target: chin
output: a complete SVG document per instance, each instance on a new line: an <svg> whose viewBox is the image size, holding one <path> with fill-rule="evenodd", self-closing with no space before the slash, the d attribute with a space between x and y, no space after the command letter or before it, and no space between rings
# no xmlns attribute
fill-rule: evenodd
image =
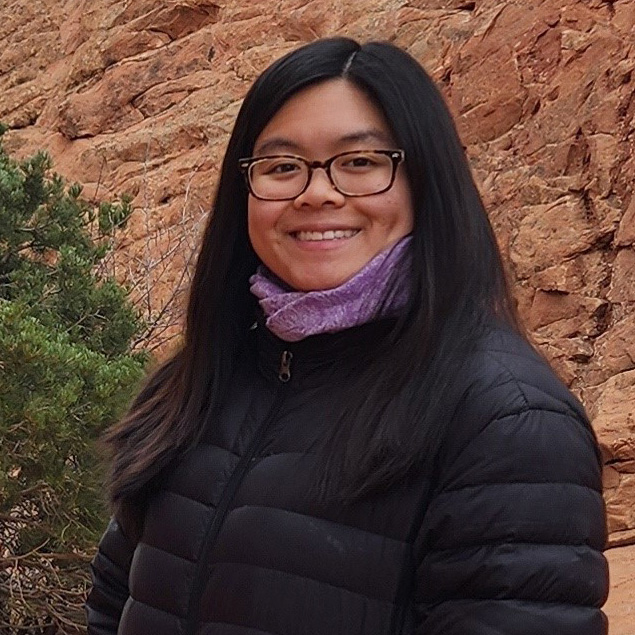
<svg viewBox="0 0 635 635"><path fill-rule="evenodd" d="M299 291L307 292L312 291L322 291L335 288L343 284L355 275L351 273L347 275L317 277L313 276L309 278L305 277L295 279L296 284L290 283L290 286Z"/></svg>

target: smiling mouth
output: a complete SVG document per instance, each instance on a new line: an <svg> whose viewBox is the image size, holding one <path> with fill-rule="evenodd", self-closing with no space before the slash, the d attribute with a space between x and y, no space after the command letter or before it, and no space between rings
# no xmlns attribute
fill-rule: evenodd
<svg viewBox="0 0 635 635"><path fill-rule="evenodd" d="M295 238L302 241L322 241L343 239L352 237L359 233L360 229L351 229L347 230L328 230L323 232L315 231L302 231L292 232L291 235Z"/></svg>

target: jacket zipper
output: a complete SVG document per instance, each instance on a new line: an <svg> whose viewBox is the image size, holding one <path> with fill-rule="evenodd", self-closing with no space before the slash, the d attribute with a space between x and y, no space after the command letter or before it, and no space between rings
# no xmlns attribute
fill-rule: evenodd
<svg viewBox="0 0 635 635"><path fill-rule="evenodd" d="M286 350L282 352L280 366L278 376L279 380L283 383L287 383L291 377L291 371L290 366L293 355L290 351Z"/></svg>
<svg viewBox="0 0 635 635"><path fill-rule="evenodd" d="M230 506L247 472L252 460L264 443L266 432L280 410L286 391L282 385L277 391L272 405L268 413L247 450L232 473L217 507L215 515L205 535L203 547L198 561L188 608L187 618L184 635L195 635L196 630L199 622L200 604L209 573L207 564L207 560L215 543ZM281 355L278 378L282 384L287 384L291 378L291 362L293 355L290 351L284 350Z"/></svg>

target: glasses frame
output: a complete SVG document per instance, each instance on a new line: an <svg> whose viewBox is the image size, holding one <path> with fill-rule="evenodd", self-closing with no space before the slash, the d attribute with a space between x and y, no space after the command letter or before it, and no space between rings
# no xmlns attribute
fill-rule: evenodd
<svg viewBox="0 0 635 635"><path fill-rule="evenodd" d="M308 188L311 182L314 170L318 168L323 168L334 190L347 197L361 197L374 195L388 191L394 183L398 166L405 158L405 150L393 149L368 150L360 149L339 153L324 161L310 161L300 156L288 154L263 156L242 158L238 160L238 165L245 179L248 190L255 199L266 201L284 201L293 200L302 195ZM359 153L387 155L392 161L392 172L389 184L384 188L368 194L351 194L340 189L333 180L331 173L331 167L334 161L345 155ZM300 192L291 197L277 198L268 198L259 196L254 192L251 182L251 172L255 163L276 158L285 158L299 160L307 166L308 171L306 183Z"/></svg>

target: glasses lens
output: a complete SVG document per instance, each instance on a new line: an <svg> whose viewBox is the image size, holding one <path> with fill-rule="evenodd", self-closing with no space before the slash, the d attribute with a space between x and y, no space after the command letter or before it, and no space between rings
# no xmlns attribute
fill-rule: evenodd
<svg viewBox="0 0 635 635"><path fill-rule="evenodd" d="M265 158L255 162L250 166L249 177L252 190L257 197L274 200L290 199L297 197L307 183L308 169L305 163L292 157L282 157Z"/></svg>
<svg viewBox="0 0 635 635"><path fill-rule="evenodd" d="M389 187L393 177L393 161L388 155L371 151L359 151L344 154L337 158L331 166L331 175L336 186L342 193L352 195L367 195L383 191Z"/></svg>

